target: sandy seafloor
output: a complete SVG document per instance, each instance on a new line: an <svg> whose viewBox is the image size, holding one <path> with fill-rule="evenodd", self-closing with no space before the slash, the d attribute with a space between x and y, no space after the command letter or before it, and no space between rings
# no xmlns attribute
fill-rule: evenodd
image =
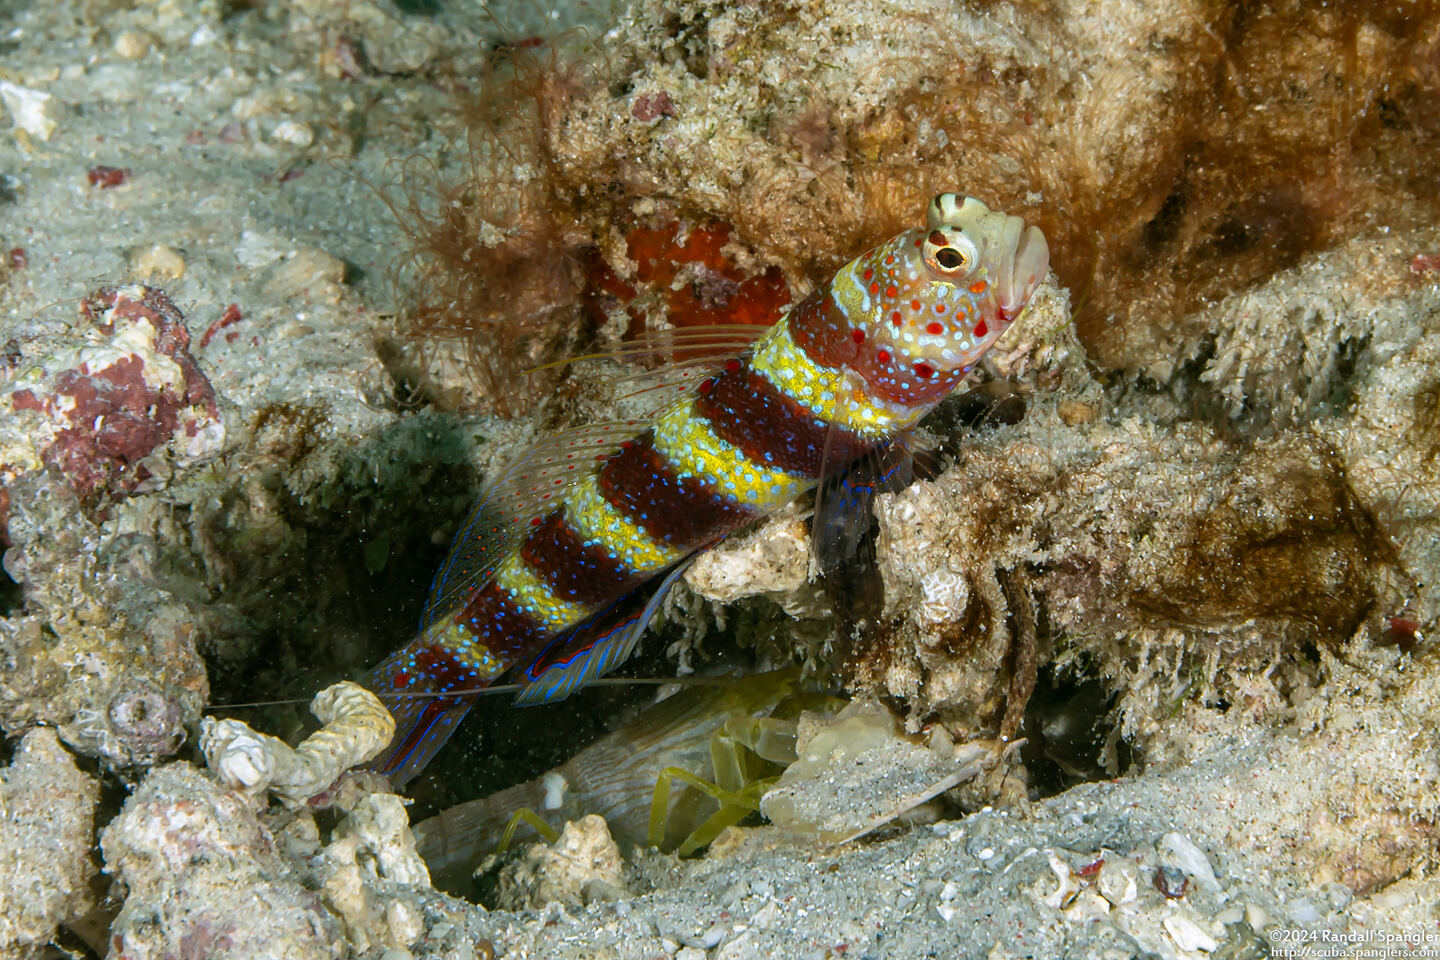
<svg viewBox="0 0 1440 960"><path fill-rule="evenodd" d="M1434 434L1440 237L1434 227L1369 222L1163 324L1155 343L1089 360L1066 324L1079 293L1051 283L1036 306L1038 334L989 372L1020 384L1026 418L979 431L946 474L881 502L879 551L898 652L868 667L861 684L983 740L1018 605L1003 572L1027 568L1059 644L1041 652L1106 686L1113 738L1143 763L1087 767L1086 782L1027 800L993 782L969 794L967 816L833 846L764 826L740 830L694 861L643 851L569 879L511 878L532 909L490 912L430 888L403 831L354 816L349 826L221 785L191 749L202 709L240 696L306 696L403 636L448 531L424 528L430 513L457 522L473 478L536 427L476 413L396 408L376 343L406 294L390 273L409 240L378 191L448 144L449 85L493 55L493 21L452 4L175 2L43 4L0 2L0 461L9 578L0 628L0 714L11 758L0 782L0 956L738 958L1427 956L1438 950L1436 660L1426 646L1440 561ZM866 29L893 30L900 57L931 17L954 25L954 49L1035 65L1111 145L1146 140L1146 100L1164 101L1174 49L1162 34L1202 22L1203 4L1157 11L1115 1L1077 12L1068 43L1025 33L1026 6L792 6L771 33L745 33L768 8L685 6L680 23L708 16L715 57L738 36L776 51L749 62L772 90L807 81L796 51L864 58ZM707 79L652 39L668 20L641 6L609 18L603 47L631 77L613 122L577 111L563 164L623 153L630 187L716 214L769 162L736 91L752 81L733 61ZM825 606L804 583L804 540L790 515L741 540L690 577L695 596L796 616L795 637L814 637ZM897 83L876 61L829 74L822 95L851 117L883 110ZM1264 430L1193 414L1196 401L1162 385L1187 363L1224 403L1285 407ZM142 314L79 309L97 289L145 282L173 301ZM529 8L496 13L510 36L528 37L575 19ZM833 768L819 778L823 808L827 776L875 794L886 781ZM659 84L678 105L675 115L634 105ZM266 717L275 735L299 739L294 713ZM986 609L979 638L946 631ZM310 638L312 653L287 653L274 637Z"/></svg>

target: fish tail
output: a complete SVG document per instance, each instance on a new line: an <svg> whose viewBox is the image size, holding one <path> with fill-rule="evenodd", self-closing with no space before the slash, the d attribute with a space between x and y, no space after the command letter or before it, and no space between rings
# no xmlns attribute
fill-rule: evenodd
<svg viewBox="0 0 1440 960"><path fill-rule="evenodd" d="M365 685L379 697L396 719L396 733L386 751L372 762L371 769L386 776L395 788L399 788L416 776L445 744L478 698L478 690L493 681L494 676L484 676L463 668L449 651L423 634L374 668L365 680Z"/></svg>

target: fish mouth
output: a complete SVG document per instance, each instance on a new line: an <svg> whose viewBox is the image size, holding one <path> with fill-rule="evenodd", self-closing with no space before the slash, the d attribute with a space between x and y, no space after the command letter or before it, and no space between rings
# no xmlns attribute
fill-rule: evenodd
<svg viewBox="0 0 1440 960"><path fill-rule="evenodd" d="M954 193L942 193L934 198L927 210L928 229L946 228L962 230L974 245L980 262L987 267L986 277L991 286L991 293L1001 318L1007 322L1014 319L1026 305L1049 269L1049 250L1045 237L1037 226L1027 224L1023 218L992 210L981 201Z"/></svg>
<svg viewBox="0 0 1440 960"><path fill-rule="evenodd" d="M1049 269L1049 256L1048 243L1038 226L1028 225L1021 217L1007 216L999 243L999 258L995 275L997 304L1005 321L1013 320L1027 304Z"/></svg>

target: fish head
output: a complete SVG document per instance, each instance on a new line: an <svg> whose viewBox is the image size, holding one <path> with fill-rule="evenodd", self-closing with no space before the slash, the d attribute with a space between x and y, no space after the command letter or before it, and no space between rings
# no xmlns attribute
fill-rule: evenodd
<svg viewBox="0 0 1440 960"><path fill-rule="evenodd" d="M930 201L925 229L905 231L852 262L837 275L834 296L853 326L854 352L848 363L876 393L898 403L931 404L946 396L1021 313L1048 270L1049 252L1043 232L1021 218L993 211L976 199L945 192Z"/></svg>

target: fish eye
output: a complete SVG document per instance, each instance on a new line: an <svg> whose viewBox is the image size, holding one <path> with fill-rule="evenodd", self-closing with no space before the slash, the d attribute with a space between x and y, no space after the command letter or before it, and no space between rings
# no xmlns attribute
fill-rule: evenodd
<svg viewBox="0 0 1440 960"><path fill-rule="evenodd" d="M971 270L976 260L975 251L967 238L963 236L948 236L942 230L935 230L930 232L926 239L924 250L925 259L931 270L948 278L955 278Z"/></svg>

